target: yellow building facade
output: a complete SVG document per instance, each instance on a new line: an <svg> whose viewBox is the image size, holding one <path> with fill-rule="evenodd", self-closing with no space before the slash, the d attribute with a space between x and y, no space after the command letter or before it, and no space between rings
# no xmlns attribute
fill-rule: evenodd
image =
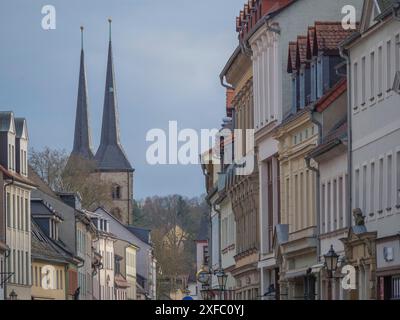
<svg viewBox="0 0 400 320"><path fill-rule="evenodd" d="M66 300L66 287L65 278L66 280L65 265L63 264L59 264L51 263L43 261L32 261L32 277L33 275L31 293L33 300Z"/></svg>
<svg viewBox="0 0 400 320"><path fill-rule="evenodd" d="M281 178L281 223L288 226L287 241L280 245L280 275L281 293L283 299L307 299L315 296L316 287L312 266L317 265L317 230L315 197L316 185L316 174L308 165L305 159L308 153L318 144L318 128L311 120L310 110L304 109L289 117L276 129L275 136L279 143L279 155Z"/></svg>

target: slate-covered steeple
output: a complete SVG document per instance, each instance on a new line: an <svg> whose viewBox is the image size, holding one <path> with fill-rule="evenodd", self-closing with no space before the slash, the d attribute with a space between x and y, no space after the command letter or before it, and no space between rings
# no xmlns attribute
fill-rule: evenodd
<svg viewBox="0 0 400 320"><path fill-rule="evenodd" d="M112 50L111 31L111 19L109 19L110 31L110 35L108 53L108 59L106 81L104 102L102 126L100 145L95 157L99 171L133 171L132 167L128 160L120 142L119 122L114 70Z"/></svg>
<svg viewBox="0 0 400 320"><path fill-rule="evenodd" d="M88 98L85 64L83 42L83 32L84 28L81 26L81 50L80 65L79 82L77 102L76 115L75 125L74 140L73 150L71 155L81 157L90 160L94 157L92 149L92 145L90 128L89 123Z"/></svg>

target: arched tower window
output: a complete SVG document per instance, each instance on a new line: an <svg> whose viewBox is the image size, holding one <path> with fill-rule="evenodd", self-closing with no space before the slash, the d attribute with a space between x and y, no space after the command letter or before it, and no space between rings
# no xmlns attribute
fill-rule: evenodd
<svg viewBox="0 0 400 320"><path fill-rule="evenodd" d="M115 184L114 186L113 184L112 191L112 199L115 200L121 199L121 186Z"/></svg>

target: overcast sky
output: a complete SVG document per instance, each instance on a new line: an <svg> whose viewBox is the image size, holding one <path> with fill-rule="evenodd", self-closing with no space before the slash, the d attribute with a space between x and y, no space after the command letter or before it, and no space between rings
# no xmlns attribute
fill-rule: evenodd
<svg viewBox="0 0 400 320"><path fill-rule="evenodd" d="M169 120L176 120L180 129L189 128L215 128L219 126L224 115L225 93L219 82L218 75L236 46L235 17L243 6L244 0L112 0L33 0L0 0L0 110L13 110L17 117L27 117L30 137L30 146L40 151L45 146L55 149L64 149L69 152L72 148L78 80L80 45L80 26L85 25L85 52L90 102L91 125L94 147L97 151L100 136L106 68L108 32L107 17L113 17L113 45L122 143L135 170L135 199L156 195L181 194L187 196L198 196L205 192L203 177L199 166L151 166L146 164L146 151L149 145L145 139L147 131L153 128L167 129ZM42 29L42 6L51 4L56 8L56 30L46 31Z"/></svg>

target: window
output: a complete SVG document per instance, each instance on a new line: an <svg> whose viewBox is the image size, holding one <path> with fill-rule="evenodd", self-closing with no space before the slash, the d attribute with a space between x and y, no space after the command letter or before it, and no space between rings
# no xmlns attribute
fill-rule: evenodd
<svg viewBox="0 0 400 320"><path fill-rule="evenodd" d="M396 71L400 71L400 35L398 34L395 39L395 64Z"/></svg>
<svg viewBox="0 0 400 320"><path fill-rule="evenodd" d="M378 196L379 202L379 212L377 213L382 213L383 211L383 189L384 171L384 160L382 159L380 159L379 164L379 198Z"/></svg>
<svg viewBox="0 0 400 320"><path fill-rule="evenodd" d="M354 94L353 95L353 108L356 110L358 108L359 98L358 94L359 90L358 85L358 63L354 63L353 69L353 84L354 82L353 90Z"/></svg>
<svg viewBox="0 0 400 320"><path fill-rule="evenodd" d="M363 191L362 189L363 195L363 205L362 209L365 214L367 207L367 167L365 164L363 167Z"/></svg>
<svg viewBox="0 0 400 320"><path fill-rule="evenodd" d="M375 52L371 52L370 57L370 99L371 101L374 100L375 96Z"/></svg>
<svg viewBox="0 0 400 320"><path fill-rule="evenodd" d="M333 224L333 230L337 227L337 223L338 223L337 219L338 215L338 204L337 200L338 198L337 191L338 193L337 184L337 179L334 179L333 182L333 218L332 216Z"/></svg>
<svg viewBox="0 0 400 320"><path fill-rule="evenodd" d="M362 57L361 76L361 86L362 84L361 91L361 99L362 97L361 105L365 105L366 101L366 57Z"/></svg>
<svg viewBox="0 0 400 320"><path fill-rule="evenodd" d="M11 197L9 192L7 192L6 201L7 218L7 226L10 227L11 227Z"/></svg>
<svg viewBox="0 0 400 320"><path fill-rule="evenodd" d="M121 187L118 185L114 185L112 189L112 199L115 200L121 199Z"/></svg>
<svg viewBox="0 0 400 320"><path fill-rule="evenodd" d="M387 210L389 211L392 207L392 166L393 162L392 159L392 155L388 155L387 162Z"/></svg>
<svg viewBox="0 0 400 320"><path fill-rule="evenodd" d="M392 44L390 39L388 42L387 40L386 59L387 59L386 64L387 67L386 72L387 79L386 82L386 90L387 92L391 91L393 82L392 77L392 66L391 59L392 55L391 54Z"/></svg>
<svg viewBox="0 0 400 320"><path fill-rule="evenodd" d="M29 227L30 225L30 217L29 210L28 199L25 199L25 229L28 233L30 229Z"/></svg>
<svg viewBox="0 0 400 320"><path fill-rule="evenodd" d="M324 184L322 184L321 199L321 224L322 228L321 228L323 232L325 231L326 233L326 221L325 217L326 209L325 201L326 191L326 185Z"/></svg>
<svg viewBox="0 0 400 320"><path fill-rule="evenodd" d="M17 210L16 208L17 214L16 212L17 216L17 229L20 230L21 228L21 222L20 205L20 197L17 195L16 199L17 203L16 202L17 206Z"/></svg>
<svg viewBox="0 0 400 320"><path fill-rule="evenodd" d="M374 202L375 194L375 164L373 161L371 164L371 170L370 189L370 214L373 214L375 211L375 200Z"/></svg>
<svg viewBox="0 0 400 320"><path fill-rule="evenodd" d="M355 206L356 208L360 208L360 172L358 168L355 172Z"/></svg>
<svg viewBox="0 0 400 320"><path fill-rule="evenodd" d="M400 206L400 151L398 151L397 154L397 163L396 167L397 185L397 205Z"/></svg>
<svg viewBox="0 0 400 320"><path fill-rule="evenodd" d="M319 56L317 60L317 99L321 98L323 95L323 69L322 71L323 65L323 60L322 56Z"/></svg>
<svg viewBox="0 0 400 320"><path fill-rule="evenodd" d="M300 90L300 108L304 108L306 104L306 90L305 77L305 71L306 70L302 69L300 75L300 87L299 92Z"/></svg>
<svg viewBox="0 0 400 320"><path fill-rule="evenodd" d="M27 285L31 285L31 268L29 267L30 265L30 261L29 257L28 252L25 252L25 256L26 270L26 283Z"/></svg>
<svg viewBox="0 0 400 320"><path fill-rule="evenodd" d="M316 86L317 78L316 69L316 65L314 61L311 64L311 102L314 102L316 99L317 94L316 93Z"/></svg>
<svg viewBox="0 0 400 320"><path fill-rule="evenodd" d="M343 216L346 209L347 208L343 207L343 203L344 197L347 195L344 193L344 189L343 185L344 181L343 177L339 177L338 193L339 205L339 209L338 207L339 213L339 219L338 224L339 228L344 225L343 224L344 216Z"/></svg>
<svg viewBox="0 0 400 320"><path fill-rule="evenodd" d="M400 276L394 276L392 279L392 299L395 300L400 300Z"/></svg>
<svg viewBox="0 0 400 320"><path fill-rule="evenodd" d="M329 232L331 231L332 213L331 206L332 202L331 193L331 182L328 182L327 187L327 222L326 220L327 226L327 232Z"/></svg>
<svg viewBox="0 0 400 320"><path fill-rule="evenodd" d="M12 167L13 172L15 169L15 148L13 144L12 146L12 152L11 156L12 160L12 165L11 163Z"/></svg>
<svg viewBox="0 0 400 320"><path fill-rule="evenodd" d="M203 249L203 265L206 266L208 265L208 258L209 254L208 250L208 246L204 246Z"/></svg>
<svg viewBox="0 0 400 320"><path fill-rule="evenodd" d="M382 46L379 46L378 51L378 90L378 96L381 97L382 95L383 87L382 82L383 84L383 59Z"/></svg>
<svg viewBox="0 0 400 320"><path fill-rule="evenodd" d="M13 201L12 205L13 209L12 208L13 212L13 227L14 229L18 226L16 226L17 222L17 215L16 208L16 204L15 199L16 201L15 194L12 195Z"/></svg>
<svg viewBox="0 0 400 320"><path fill-rule="evenodd" d="M297 79L296 75L293 75L292 78L292 112L294 115L297 111Z"/></svg>

